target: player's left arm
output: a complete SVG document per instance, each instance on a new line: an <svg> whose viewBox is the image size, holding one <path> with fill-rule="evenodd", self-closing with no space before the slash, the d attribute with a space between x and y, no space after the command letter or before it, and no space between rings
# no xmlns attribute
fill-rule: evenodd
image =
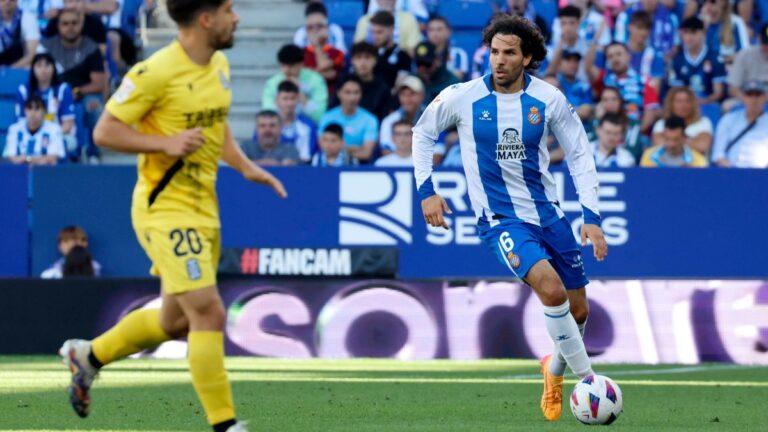
<svg viewBox="0 0 768 432"><path fill-rule="evenodd" d="M225 163L243 175L244 178L253 182L263 184L270 187L282 198L287 198L287 193L281 181L267 171L259 167L246 157L239 145L235 141L228 124L226 128L226 134L222 154L222 158Z"/></svg>
<svg viewBox="0 0 768 432"><path fill-rule="evenodd" d="M577 191L582 208L584 222L581 229L581 245L586 247L587 239L592 240L594 251L594 256L600 262L607 256L607 244L602 230L600 226L601 220L598 208L598 182L594 158L584 128L575 111L568 103L562 93L558 91L549 106L552 111L548 125L565 152L565 158L572 178Z"/></svg>

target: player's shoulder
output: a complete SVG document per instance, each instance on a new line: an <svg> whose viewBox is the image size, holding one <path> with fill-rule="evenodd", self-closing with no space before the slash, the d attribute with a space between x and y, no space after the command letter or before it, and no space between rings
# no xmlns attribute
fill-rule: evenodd
<svg viewBox="0 0 768 432"><path fill-rule="evenodd" d="M488 95L489 91L485 81L487 77L483 76L463 83L459 83L451 85L442 90L438 96L432 101L436 103L455 104L460 104L471 103Z"/></svg>
<svg viewBox="0 0 768 432"><path fill-rule="evenodd" d="M48 133L52 134L56 134L61 132L61 128L60 125L54 122L48 120L44 120L42 127L42 130Z"/></svg>
<svg viewBox="0 0 768 432"><path fill-rule="evenodd" d="M560 89L545 81L534 76L526 74L525 78L526 82L525 89L524 88L525 93L534 98L539 100L547 105L555 103L560 103L566 100L565 96Z"/></svg>
<svg viewBox="0 0 768 432"><path fill-rule="evenodd" d="M15 134L26 129L26 120L24 119L20 119L14 123L9 126L8 130L8 134Z"/></svg>

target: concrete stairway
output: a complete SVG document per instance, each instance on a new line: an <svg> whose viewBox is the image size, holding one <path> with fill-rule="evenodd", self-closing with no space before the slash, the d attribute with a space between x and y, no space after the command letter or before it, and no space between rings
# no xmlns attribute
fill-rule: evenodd
<svg viewBox="0 0 768 432"><path fill-rule="evenodd" d="M292 41L295 30L303 24L303 15L304 3L290 0L236 0L235 11L240 18L236 36L236 42L233 48L225 52L230 62L233 88L233 101L229 118L235 136L239 141L252 137L254 126L254 115L259 109L262 90L265 81L279 70L275 54L281 46ZM176 33L176 27L164 11L160 9L157 21L160 26L148 30L149 43L144 47L144 55L148 56L171 41ZM116 163L132 163L133 158L124 158L105 155L105 162Z"/></svg>

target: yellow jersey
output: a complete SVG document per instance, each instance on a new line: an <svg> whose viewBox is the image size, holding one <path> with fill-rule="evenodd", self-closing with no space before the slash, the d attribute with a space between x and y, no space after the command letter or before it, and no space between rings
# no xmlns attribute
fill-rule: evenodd
<svg viewBox="0 0 768 432"><path fill-rule="evenodd" d="M135 227L220 227L218 203L215 188L218 167L227 128L227 116L231 101L230 74L228 62L223 52L216 52L207 65L196 64L187 55L180 43L176 40L130 70L106 106L108 112L124 123L135 126L144 134L172 136L189 129L202 128L206 143L195 152L183 158L172 157L162 153L148 153L138 155L138 179L133 193L132 218Z"/></svg>

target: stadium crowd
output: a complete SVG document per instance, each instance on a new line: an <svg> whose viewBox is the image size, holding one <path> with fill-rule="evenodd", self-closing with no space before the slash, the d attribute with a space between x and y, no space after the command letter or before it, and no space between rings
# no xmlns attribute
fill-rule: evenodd
<svg viewBox="0 0 768 432"><path fill-rule="evenodd" d="M715 0L703 2L667 0L609 1L561 0L555 14L538 14L542 0L510 0L486 4L496 12L517 14L535 21L549 41L549 57L535 74L561 89L584 122L599 167L733 166L738 167L768 167L768 116L764 116L767 98L768 66L768 2ZM293 44L283 46L276 55L282 72L270 79L263 94L252 141L243 144L247 154L262 165L311 164L318 167L369 164L380 166L410 166L411 132L406 126L414 124L427 104L448 86L490 73L488 46L469 48L453 44L451 20L438 14L439 2L403 0L371 0L353 30L329 21L328 6L319 1L306 4L305 25L296 31ZM446 131L439 139L434 162L444 166L461 166L460 143L455 130ZM550 156L555 165L565 157L557 142L550 142ZM352 32L352 46L347 49L348 32Z"/></svg>
<svg viewBox="0 0 768 432"><path fill-rule="evenodd" d="M99 160L99 151L92 141L92 131L101 112L106 98L125 72L137 59L136 33L139 10L154 7L154 0L0 0L0 65L3 69L3 77L0 81L0 103L13 100L15 116L0 118L0 130L5 143L3 157L13 163L54 164L62 161L81 162L95 162Z"/></svg>
<svg viewBox="0 0 768 432"><path fill-rule="evenodd" d="M344 166L348 165L411 166L411 128L423 110L445 87L490 73L489 46L478 45L483 24L468 29L462 18L485 7L491 20L494 13L518 14L536 22L549 42L548 58L534 74L560 88L584 123L598 167L768 167L768 1L764 0L562 0L553 8L553 0L446 0L330 0L306 2L304 25L295 32L294 39L275 53L281 71L266 81L261 96L261 110L256 115L253 138L241 144L247 156L262 165ZM108 88L107 77L118 76L130 62L114 49L114 37L104 37L106 26L98 16L115 18L116 11L105 6L116 0L66 0L57 10L56 0L41 0L48 8L10 0L0 0L3 22L1 64L31 68L29 83L19 87L17 122L10 127L4 156L13 162L52 163L62 159L75 161L98 156L89 133L100 111ZM439 166L461 167L459 136L454 129L443 132L436 147L435 162ZM350 27L330 21L331 13L354 3L363 12ZM564 151L550 138L549 148L552 164L563 163ZM43 41L37 27L48 19ZM132 33L122 28L116 39ZM469 7L469 13L449 9Z"/></svg>

